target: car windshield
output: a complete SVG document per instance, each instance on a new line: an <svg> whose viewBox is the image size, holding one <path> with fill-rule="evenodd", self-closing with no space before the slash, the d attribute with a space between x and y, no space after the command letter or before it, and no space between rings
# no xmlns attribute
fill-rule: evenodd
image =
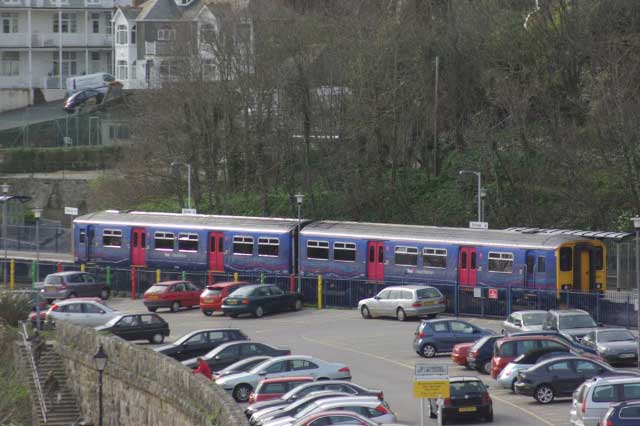
<svg viewBox="0 0 640 426"><path fill-rule="evenodd" d="M473 344L474 345L470 348L470 352L476 351L477 350L483 346L491 337L490 336L486 336L484 337L483 337Z"/></svg>
<svg viewBox="0 0 640 426"><path fill-rule="evenodd" d="M319 407L319 404L315 403L310 403L309 405L295 415L294 418L298 419L303 417L314 410L318 407Z"/></svg>
<svg viewBox="0 0 640 426"><path fill-rule="evenodd" d="M169 286L163 285L153 285L145 292L148 293L163 293L167 291L168 287Z"/></svg>
<svg viewBox="0 0 640 426"><path fill-rule="evenodd" d="M440 293L437 289L433 288L423 288L425 289L420 289L416 291L416 292L418 299L423 299L441 297Z"/></svg>
<svg viewBox="0 0 640 426"><path fill-rule="evenodd" d="M252 286L247 286L245 287L241 287L234 291L228 296L230 297L242 297L250 295L256 287Z"/></svg>
<svg viewBox="0 0 640 426"><path fill-rule="evenodd" d="M121 316L117 316L109 321L104 325L108 326L112 326L118 322L122 317Z"/></svg>
<svg viewBox="0 0 640 426"><path fill-rule="evenodd" d="M451 395L456 396L463 396L469 393L484 392L485 388L482 382L478 381L466 381L462 382L452 382L450 385L450 391Z"/></svg>
<svg viewBox="0 0 640 426"><path fill-rule="evenodd" d="M588 315L569 315L565 316L560 316L559 328L563 329L592 328L597 326L594 320Z"/></svg>
<svg viewBox="0 0 640 426"><path fill-rule="evenodd" d="M63 279L59 276L54 275L50 275L45 278L44 283L45 285L60 284L61 284L62 280Z"/></svg>
<svg viewBox="0 0 640 426"><path fill-rule="evenodd" d="M611 330L613 331L598 332L598 342L606 342L627 341L634 341L635 339L634 335L630 331L626 330Z"/></svg>
<svg viewBox="0 0 640 426"><path fill-rule="evenodd" d="M524 325L526 326L537 325L542 325L546 316L546 313L529 313L527 314L523 314L522 316Z"/></svg>

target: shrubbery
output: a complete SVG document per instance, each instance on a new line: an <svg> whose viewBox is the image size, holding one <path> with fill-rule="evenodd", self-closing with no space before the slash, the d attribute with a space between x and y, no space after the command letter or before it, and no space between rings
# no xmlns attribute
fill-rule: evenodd
<svg viewBox="0 0 640 426"><path fill-rule="evenodd" d="M32 297L27 293L4 292L0 292L0 318L13 327L18 325L18 321L27 319L32 307Z"/></svg>

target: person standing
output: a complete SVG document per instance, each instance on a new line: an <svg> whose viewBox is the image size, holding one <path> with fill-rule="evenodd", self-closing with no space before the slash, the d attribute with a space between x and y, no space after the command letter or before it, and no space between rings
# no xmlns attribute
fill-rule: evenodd
<svg viewBox="0 0 640 426"><path fill-rule="evenodd" d="M47 399L47 404L49 407L53 407L54 398L57 405L61 402L62 396L59 382L54 375L50 370L44 385L45 398Z"/></svg>
<svg viewBox="0 0 640 426"><path fill-rule="evenodd" d="M207 362L203 359L199 357L197 360L197 368L192 371L193 374L197 374L199 373L203 375L209 379L210 380L212 380L212 373L210 368Z"/></svg>

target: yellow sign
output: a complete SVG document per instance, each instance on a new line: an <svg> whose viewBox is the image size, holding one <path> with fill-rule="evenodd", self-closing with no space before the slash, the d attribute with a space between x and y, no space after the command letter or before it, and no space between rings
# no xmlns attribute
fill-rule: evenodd
<svg viewBox="0 0 640 426"><path fill-rule="evenodd" d="M450 398L450 384L448 380L435 380L421 381L413 380L413 390L414 398L436 398L440 397L445 398Z"/></svg>

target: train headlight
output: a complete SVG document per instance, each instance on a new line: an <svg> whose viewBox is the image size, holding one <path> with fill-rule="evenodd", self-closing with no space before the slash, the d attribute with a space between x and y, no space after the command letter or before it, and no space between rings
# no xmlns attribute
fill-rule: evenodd
<svg viewBox="0 0 640 426"><path fill-rule="evenodd" d="M562 290L570 290L572 286L570 285L572 284L563 284L561 287Z"/></svg>
<svg viewBox="0 0 640 426"><path fill-rule="evenodd" d="M596 283L596 289L602 289L602 284L600 283Z"/></svg>

